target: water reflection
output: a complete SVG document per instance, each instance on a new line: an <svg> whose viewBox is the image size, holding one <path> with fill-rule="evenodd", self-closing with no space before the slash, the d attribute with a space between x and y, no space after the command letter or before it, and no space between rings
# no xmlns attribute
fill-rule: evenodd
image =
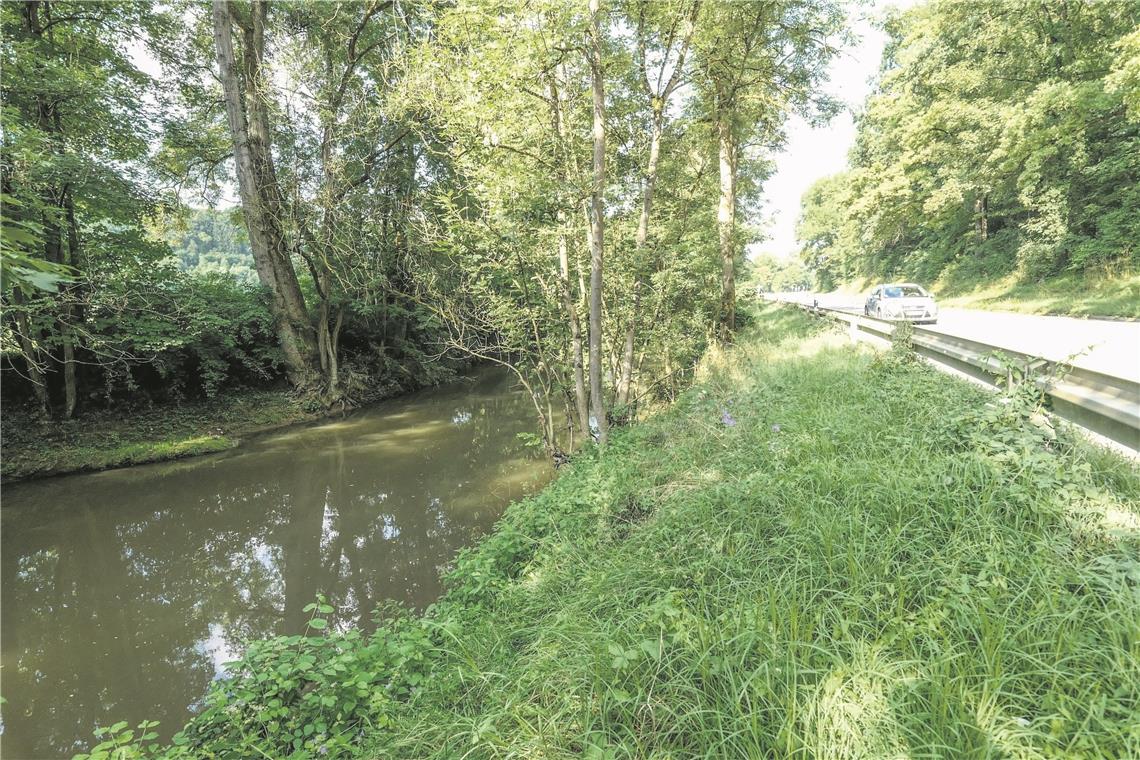
<svg viewBox="0 0 1140 760"><path fill-rule="evenodd" d="M516 433L531 429L528 407L500 372L484 372L471 383L423 393L340 420L267 436L237 451L200 459L16 485L4 488L2 518L2 665L4 757L62 757L86 748L94 726L118 720L160 719L167 733L185 719L187 709L249 638L302 631L307 616L301 611L320 591L339 610L335 625L368 627L373 607L385 598L423 607L440 593L439 574L459 548L490 527L508 501L542 484L550 469L521 448Z"/></svg>

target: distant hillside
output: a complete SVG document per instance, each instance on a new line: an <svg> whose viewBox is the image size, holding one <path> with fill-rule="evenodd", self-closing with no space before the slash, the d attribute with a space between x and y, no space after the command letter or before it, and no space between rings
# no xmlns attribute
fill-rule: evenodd
<svg viewBox="0 0 1140 760"><path fill-rule="evenodd" d="M172 225L163 235L163 240L170 245L184 270L202 274L218 272L230 275L239 281L253 283L257 282L257 276L246 230L235 210L230 209L222 210L204 208L193 210L183 224Z"/></svg>
<svg viewBox="0 0 1140 760"><path fill-rule="evenodd" d="M982 3L927 3L887 18L888 40L877 87L859 113L856 139L846 172L821 179L806 192L797 233L804 261L817 273L823 288L859 279L912 278L938 287L943 293L967 293L999 284L1034 285L1064 276L1085 290L1084 277L1114 291L1140 268L1140 67L1140 3L1028 3L1006 0Z"/></svg>

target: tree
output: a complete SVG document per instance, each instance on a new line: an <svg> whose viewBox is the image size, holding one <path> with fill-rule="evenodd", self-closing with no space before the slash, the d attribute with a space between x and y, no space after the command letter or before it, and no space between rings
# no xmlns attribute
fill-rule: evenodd
<svg viewBox="0 0 1140 760"><path fill-rule="evenodd" d="M146 3L109 2L96 5L58 0L34 0L20 4L5 4L0 11L5 39L3 69L3 186L0 197L4 236L4 352L21 358L40 414L71 418L79 404L84 367L103 367L133 358L101 333L100 312L109 277L122 284L122 276L141 262L153 263L161 251L142 242L145 218L156 202L144 168L150 133L142 102L151 81L131 63L123 48L124 41L161 29L166 21Z"/></svg>
<svg viewBox="0 0 1140 760"><path fill-rule="evenodd" d="M859 118L850 171L832 181L832 190L849 199L843 215L850 230L832 242L814 239L804 247L810 257L849 262L835 276L880 275L966 285L1012 275L1032 281L1068 271L1093 272L1134 268L1139 255L1135 241L1140 231L1138 176L1140 169L1140 125L1129 113L1132 92L1127 86L1136 62L1130 54L1140 13L1133 3L1042 3L1029 0L1004 0L981 4L931 3L888 18L884 24L889 36L879 82ZM805 195L804 219L819 216L830 202L824 195Z"/></svg>
<svg viewBox="0 0 1140 760"><path fill-rule="evenodd" d="M814 88L837 49L836 35L840 33L844 15L834 2L805 2L801 0L770 0L744 3L726 1L707 4L695 44L699 88L705 110L711 123L718 157L720 186L717 202L717 221L721 274L721 301L718 332L720 340L728 341L735 326L735 269L741 250L736 221L742 148L755 139L766 145L779 144L782 123L791 109L798 109L810 117L830 113L834 104Z"/></svg>
<svg viewBox="0 0 1140 760"><path fill-rule="evenodd" d="M269 111L272 95L265 67L265 30L268 4L263 0L251 0L246 14L228 0L213 0L214 38L219 74L233 146L233 153L245 220L259 280L271 292L271 309L290 380L296 388L312 386L319 380L321 360L316 338L290 256L290 248L282 222L285 209L272 154L272 135ZM233 44L233 27L236 23L242 34L242 58L239 72Z"/></svg>
<svg viewBox="0 0 1140 760"><path fill-rule="evenodd" d="M615 396L615 406L624 407L629 403L635 360L635 345L644 279L642 272L649 237L650 223L659 168L661 146L670 99L685 79L687 58L701 5L700 0L675 4L650 3L645 0L636 0L626 12L635 19L638 81L650 111L648 147L642 186L642 200L635 241L632 309L625 328L619 374Z"/></svg>
<svg viewBox="0 0 1140 760"><path fill-rule="evenodd" d="M593 107L593 179L591 187L590 218L589 232L591 256L589 302L589 368L592 427L596 428L599 445L604 446L607 440L608 424L602 385L602 321L604 230L606 122L604 72L602 60L602 16L599 0L590 0L590 25L588 49Z"/></svg>
<svg viewBox="0 0 1140 760"><path fill-rule="evenodd" d="M849 197L850 179L843 174L818 179L805 192L801 202L802 209L796 225L795 234L801 246L800 257L816 274L821 288L829 290L854 276L857 269L858 246L857 231L852 223L849 213L853 200Z"/></svg>

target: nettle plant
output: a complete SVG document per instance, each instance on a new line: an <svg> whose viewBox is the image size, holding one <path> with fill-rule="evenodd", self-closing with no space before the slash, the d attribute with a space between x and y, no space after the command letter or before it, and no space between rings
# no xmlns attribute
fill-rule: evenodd
<svg viewBox="0 0 1140 760"><path fill-rule="evenodd" d="M158 735L153 729L158 725L157 721L144 720L134 728L129 727L127 721L121 721L109 727L96 728L94 734L100 741L89 753L76 755L72 760L135 760L157 754L161 746L155 741Z"/></svg>
<svg viewBox="0 0 1140 760"><path fill-rule="evenodd" d="M993 374L1001 393L996 400L955 420L953 424L959 440L1009 459L1021 458L1036 453L1052 451L1064 445L1049 415L1050 401L1046 390L1068 371L1069 365L1065 363L1040 362L1029 364L1014 359L1000 352L991 355L994 360Z"/></svg>
<svg viewBox="0 0 1140 760"><path fill-rule="evenodd" d="M137 734L121 723L103 731L107 738L87 755L76 756L75 760L132 760L145 757L170 758L201 757L342 757L349 754L366 730L386 725L396 702L407 699L426 677L434 645L422 621L407 615L388 617L375 633L367 635L356 629L326 634L333 609L322 595L303 609L310 615L305 634L254 641L240 659L227 665L228 677L215 683L205 699L206 708L173 737L172 745L161 748L154 743L153 721L140 725Z"/></svg>

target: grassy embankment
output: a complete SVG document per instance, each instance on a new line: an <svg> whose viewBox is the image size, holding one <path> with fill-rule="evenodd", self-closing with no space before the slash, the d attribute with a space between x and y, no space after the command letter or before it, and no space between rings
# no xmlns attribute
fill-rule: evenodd
<svg viewBox="0 0 1140 760"><path fill-rule="evenodd" d="M603 462L579 464L544 493L511 509L494 536L463 559L438 616L444 631L436 673L374 738L365 755L379 757L573 757L1140 757L1140 474L1131 464L1077 444L1058 443L1026 417L1023 400L995 406L987 393L918 364L879 358L832 335L819 336L800 314L768 307L756 327L730 354L708 361L702 382L670 411L617 437Z"/></svg>
<svg viewBox="0 0 1140 760"><path fill-rule="evenodd" d="M289 393L277 391L245 391L232 396L223 396L211 401L159 407L126 415L111 412L90 414L74 421L44 423L20 414L4 414L0 475L5 483L24 478L78 471L97 470L184 457L224 450L236 446L241 436L262 430L317 418L319 414L306 410Z"/></svg>
<svg viewBox="0 0 1140 760"><path fill-rule="evenodd" d="M1109 277L1093 277L1074 275L1068 275L1034 283L1022 283L1012 279L989 283L963 284L946 289L945 305L961 308L978 308L1038 314L1054 314L1087 317L1117 317L1140 319L1140 275Z"/></svg>
<svg viewBox="0 0 1140 760"><path fill-rule="evenodd" d="M938 296L943 306L958 308L984 309L1035 314L1063 315L1094 318L1101 317L1140 319L1140 274L1099 275L1065 275L1036 282L1024 282L1015 274L997 280L973 278L967 276L949 277L926 285ZM863 294L880 281L863 278L842 285L838 291L851 294Z"/></svg>
<svg viewBox="0 0 1140 760"><path fill-rule="evenodd" d="M583 454L544 492L511 506L493 534L457 560L445 597L423 617L396 617L371 636L290 637L257 643L167 753L174 756L434 758L931 757L1140 758L1140 474L1134 464L1039 426L1028 386L1005 402L896 353L876 356L798 312L769 305L732 351L707 358L693 387L671 408L638 427L617 431L603 461ZM330 607L311 604L317 633Z"/></svg>

